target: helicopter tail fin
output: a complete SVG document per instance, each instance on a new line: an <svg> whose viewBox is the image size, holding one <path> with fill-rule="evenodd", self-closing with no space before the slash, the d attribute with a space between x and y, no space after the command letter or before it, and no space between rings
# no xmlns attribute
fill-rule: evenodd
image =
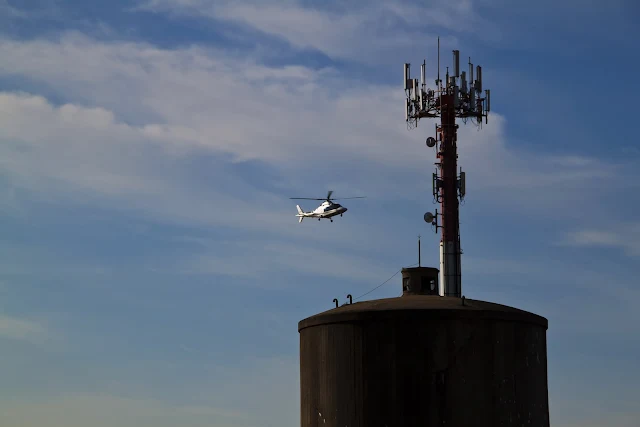
<svg viewBox="0 0 640 427"><path fill-rule="evenodd" d="M296 205L296 206L298 213L296 216L299 217L299 223L301 223L303 221L304 217L304 212L300 206L298 205Z"/></svg>

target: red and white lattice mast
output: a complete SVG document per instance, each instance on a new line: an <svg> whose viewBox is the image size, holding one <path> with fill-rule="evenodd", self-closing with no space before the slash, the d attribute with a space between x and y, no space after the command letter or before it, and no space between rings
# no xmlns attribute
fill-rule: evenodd
<svg viewBox="0 0 640 427"><path fill-rule="evenodd" d="M459 220L459 201L465 197L465 173L457 170L457 129L456 118L461 118L465 124L469 119L481 127L483 116L487 121L490 108L490 91L482 89L482 68L476 65L474 78L474 67L469 58L469 73L459 71L459 50L453 50L453 72L450 76L448 66L444 83L440 78L439 39L438 41L438 69L434 89L428 88L425 81L426 75L426 60L421 66L420 81L410 78L410 64L404 63L404 87L407 98L405 106L407 123L410 128L416 127L420 118L440 118L440 124L436 124L436 137L428 137L426 141L427 146L436 148L438 162L436 162L437 172L433 174L433 188L434 202L441 204L441 214L427 212L424 216L425 221L434 225L436 233L441 228L439 292L441 296L461 297L461 254Z"/></svg>

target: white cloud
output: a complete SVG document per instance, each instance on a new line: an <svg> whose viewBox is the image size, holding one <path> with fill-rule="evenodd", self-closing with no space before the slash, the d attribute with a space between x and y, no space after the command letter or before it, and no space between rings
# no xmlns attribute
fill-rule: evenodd
<svg viewBox="0 0 640 427"><path fill-rule="evenodd" d="M624 244L619 235L615 233L606 231L596 230L583 230L581 231L573 232L569 234L570 242L578 246L620 246Z"/></svg>
<svg viewBox="0 0 640 427"><path fill-rule="evenodd" d="M140 176L130 176L136 169L144 167L139 140L144 137L142 129L137 129L115 122L113 113L100 108L85 108L68 104L55 108L43 97L24 94L7 94L0 94L0 111L3 129L0 134L5 144L2 162L3 170L15 176L41 178L37 185L45 187L57 185L54 180L62 181L66 186L75 186L105 193L132 192L159 192L163 188L150 180L146 181Z"/></svg>
<svg viewBox="0 0 640 427"><path fill-rule="evenodd" d="M312 7L295 0L268 2L252 1L239 3L228 1L200 0L145 0L135 10L173 13L207 17L216 20L235 23L284 40L296 48L318 50L333 58L362 61L369 64L408 54L418 40L424 46L435 47L438 29L456 33L473 33L475 37L497 37L498 32L476 13L474 3L468 0L444 1L431 1L424 4L406 1L388 2L375 1L351 2L347 5L330 2ZM444 49L457 41L452 36L443 36L441 41Z"/></svg>
<svg viewBox="0 0 640 427"><path fill-rule="evenodd" d="M607 224L597 228L588 228L575 231L567 232L564 239L557 244L562 245L581 247L606 248L615 248L621 250L627 255L632 257L636 257L640 256L640 223L634 222L619 222L615 224Z"/></svg>
<svg viewBox="0 0 640 427"><path fill-rule="evenodd" d="M429 191L429 167L436 155L424 147L423 138L431 133L431 123L422 123L418 129L407 132L401 107L404 95L399 86L372 86L345 78L334 70L315 70L304 67L268 67L216 51L196 47L166 50L143 44L98 42L76 34L66 34L58 41L0 41L0 55L15 58L0 65L0 74L25 76L47 84L52 92L75 102L56 108L41 97L3 94L2 138L13 143L4 145L2 161L11 174L49 188L62 183L105 195L135 194L137 200L131 205L167 209L176 220L215 218L216 206L226 203L239 207L233 211L251 213L254 206L282 206L283 201L268 195L235 192L241 200L255 199L252 203L238 201L230 194L221 199L218 191L201 192L187 191L176 179L181 175L190 185L189 172L176 161L197 154L232 155L236 161L256 159L278 168L282 187L297 192L336 183L343 187L333 190L366 192L369 197L415 198L417 192ZM613 165L567 156L567 167L560 171L553 156L514 151L506 142L506 120L497 112L479 133L467 125L459 130L460 164L468 173L468 195L480 199L480 193L501 193L509 203L525 210L537 207L535 214L547 212L549 206L568 198L577 205L587 200L594 191L609 184L616 171ZM269 210L260 212L264 222L278 222L279 214ZM227 218L225 222L251 224L248 215L237 219ZM226 179L212 171L211 183ZM31 126L36 117L40 126ZM188 215L183 206L192 206Z"/></svg>
<svg viewBox="0 0 640 427"><path fill-rule="evenodd" d="M65 203L91 204L168 223L229 227L278 236L279 243L268 256L278 266L312 274L327 272L323 266L332 263L331 274L363 281L362 270L385 278L402 259L389 258L376 269L358 257L371 256L383 241L386 247L404 248L411 237L387 226L388 218L374 218L375 207L386 201L405 202L430 198L430 176L435 153L424 146L424 137L432 132L432 123L421 123L417 130L407 131L402 115L402 88L352 81L334 70L316 70L303 66L269 67L217 51L196 47L168 50L137 43L103 43L75 34L66 34L57 41L0 41L0 54L15 60L0 63L0 74L25 76L48 85L53 94L71 102L56 106L42 96L10 93L0 94L0 168L9 181L1 209L19 214L21 199L32 197ZM569 153L564 158L515 150L507 141L507 121L499 114L493 114L479 133L470 125L460 127L460 164L467 173L467 199L480 209L482 204L535 217L582 218L584 209L590 208L592 193L616 182L619 168ZM292 196L311 197L328 189L336 190L335 196L367 195L368 199L349 203L350 212L318 233L318 223L297 224ZM246 255L237 249L223 255L195 250L179 267L183 270L236 275L256 274L274 267L267 259L242 269ZM278 189L260 191L258 179L234 171L227 161L257 160L275 173ZM312 263L301 261L300 246L316 255ZM327 241L336 254L319 255ZM175 265L175 261L161 264L155 259L154 269ZM345 259L337 254L353 254Z"/></svg>
<svg viewBox="0 0 640 427"><path fill-rule="evenodd" d="M464 43L468 36L494 46L552 50L560 47L567 50L574 37L593 35L594 26L589 23L604 19L619 22L619 28L600 29L597 39L625 43L624 37L633 29L632 11L624 1L611 2L605 10L598 6L599 0L589 1L593 5L585 7L584 2L555 2L548 0L529 5L500 0L434 0L420 1L402 0L386 2L380 0L340 2L327 1L313 4L298 0L277 0L268 2L250 0L239 3L226 0L139 0L135 11L148 11L211 19L217 22L234 23L242 29L255 30L282 40L299 49L316 49L333 58L372 63L386 62L393 58L395 62L412 55L416 47L434 48L437 35L441 36L441 45L446 53L450 47ZM548 33L567 35L567 40L540 38L541 19ZM577 18L569 22L564 18L568 13ZM229 31L226 36L239 37L236 30L234 34ZM583 49L574 45L571 50Z"/></svg>
<svg viewBox="0 0 640 427"><path fill-rule="evenodd" d="M45 327L39 323L31 320L0 314L0 338L7 338L11 339L31 341L35 339L38 339L45 335L47 331Z"/></svg>
<svg viewBox="0 0 640 427"><path fill-rule="evenodd" d="M166 142L166 135L150 127L135 127L116 122L112 113L100 108L86 108L68 104L56 108L39 96L8 94L0 94L2 157L0 164L4 173L10 175L13 185L48 198L62 200L70 197L77 202L108 202L112 208L133 211L152 212L172 221L252 226L255 218L253 211L254 203L273 203L273 198L255 191L244 194L254 196L253 203L220 191L220 182L215 183L215 179L224 180L224 174L212 172L207 177L212 179L214 188L211 192L206 190L205 183L194 183L195 189L185 182L185 169L176 167L182 157L168 151L174 142ZM264 212L259 216L264 223L280 221L280 216L272 212ZM228 216L221 206L236 213ZM240 183L233 186L237 191L243 188Z"/></svg>
<svg viewBox="0 0 640 427"><path fill-rule="evenodd" d="M317 229L299 225L294 215L294 205L285 203L279 197L257 189L239 179L231 179L223 162L212 160L212 169L195 175L204 182L196 182L191 169L181 165L197 154L207 155L216 149L193 148L191 141L167 138L161 126L152 125L132 126L117 120L111 111L69 104L54 106L38 95L0 93L0 138L7 143L0 146L2 171L10 178L13 191L60 203L96 204L110 209L181 224L230 227L275 234L285 243L267 244L259 242L239 246L221 241L210 242L216 247L217 254L196 252L185 265L178 266L181 271L238 275L259 274L273 268L326 274L326 264L333 264L328 274L345 278L349 276L360 280L371 279L377 271L366 259L323 252L303 241L304 253L286 238L315 236L314 242L332 242L332 252L344 253L345 248L367 247L376 239L369 230L375 223L336 224L318 236ZM78 274L81 270L72 262L59 265L50 253L35 271L30 264L33 254L21 256L17 263L14 251L4 271L22 275L39 274L46 270L50 274ZM244 264L248 253L253 253L257 260L248 271ZM98 273L104 269L84 265L82 270ZM269 251L268 261L259 256ZM310 254L314 255L312 263L306 262ZM380 232L377 237L384 237L389 232ZM349 232L349 239L344 239L345 230ZM277 151L278 140L271 146ZM65 273L61 269L70 264Z"/></svg>

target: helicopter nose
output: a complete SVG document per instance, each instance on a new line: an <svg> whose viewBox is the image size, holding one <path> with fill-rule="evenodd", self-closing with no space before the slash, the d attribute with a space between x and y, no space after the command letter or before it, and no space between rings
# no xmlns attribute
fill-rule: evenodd
<svg viewBox="0 0 640 427"><path fill-rule="evenodd" d="M343 210L342 211L343 213L347 211L348 209L344 207L342 208Z"/></svg>

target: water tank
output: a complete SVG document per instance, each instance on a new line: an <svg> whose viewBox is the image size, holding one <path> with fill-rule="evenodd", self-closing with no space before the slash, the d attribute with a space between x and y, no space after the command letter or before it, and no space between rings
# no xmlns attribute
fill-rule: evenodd
<svg viewBox="0 0 640 427"><path fill-rule="evenodd" d="M403 295L399 297L352 303L300 320L301 427L421 427L436 426L459 427L510 426L549 427L547 379L546 334L548 323L545 318L522 310L498 304L469 299L432 295L432 277L437 283L438 269L403 269Z"/></svg>

